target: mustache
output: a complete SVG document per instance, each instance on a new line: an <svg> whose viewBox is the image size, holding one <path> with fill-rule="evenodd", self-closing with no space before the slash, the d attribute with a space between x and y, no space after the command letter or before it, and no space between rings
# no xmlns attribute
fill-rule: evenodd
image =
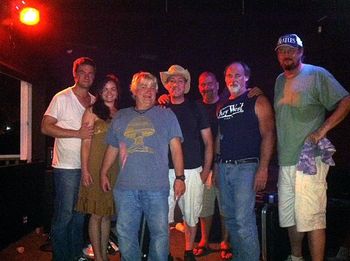
<svg viewBox="0 0 350 261"><path fill-rule="evenodd" d="M205 90L201 90L202 93L210 93L214 91L210 89L209 89Z"/></svg>

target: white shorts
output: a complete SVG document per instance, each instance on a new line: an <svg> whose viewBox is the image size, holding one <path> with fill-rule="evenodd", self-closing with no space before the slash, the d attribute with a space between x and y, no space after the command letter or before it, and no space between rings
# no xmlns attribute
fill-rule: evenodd
<svg viewBox="0 0 350 261"><path fill-rule="evenodd" d="M184 221L190 226L194 227L198 222L199 215L202 209L203 193L204 185L201 179L200 174L202 167L194 169L185 169L184 173L186 178L185 182L186 190L183 196L178 199L178 204L183 216ZM175 179L175 174L174 169L170 169L169 173L170 191L168 200L169 204L169 223L174 222L174 211L176 203L174 196L174 190L173 186Z"/></svg>
<svg viewBox="0 0 350 261"><path fill-rule="evenodd" d="M306 232L326 228L326 213L327 195L326 197L327 184L326 179L329 168L329 166L321 161L320 157L316 157L317 175L309 175L297 170L296 165L290 166L281 166L279 171L278 188L279 221L281 227L287 227L296 226L297 232Z"/></svg>

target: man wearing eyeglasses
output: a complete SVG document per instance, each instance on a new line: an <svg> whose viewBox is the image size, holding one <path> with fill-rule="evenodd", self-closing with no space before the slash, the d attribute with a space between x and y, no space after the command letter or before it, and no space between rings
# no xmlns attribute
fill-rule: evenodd
<svg viewBox="0 0 350 261"><path fill-rule="evenodd" d="M302 62L304 52L302 40L295 34L282 35L278 40L276 48L277 58L284 72L277 77L275 84L275 91L274 106L276 114L276 123L278 143L278 155L280 168L278 185L279 201L279 212L280 226L288 228L291 248L291 253L286 260L304 260L302 256L302 242L304 234L308 232L308 239L311 256L313 261L324 260L326 217L326 190L327 186L326 179L329 166L317 154L315 158L316 172L313 176L298 166L300 156L305 142L317 145L326 137L327 133L346 117L350 109L350 95L329 72L323 68L308 64ZM326 111L335 110L325 121Z"/></svg>

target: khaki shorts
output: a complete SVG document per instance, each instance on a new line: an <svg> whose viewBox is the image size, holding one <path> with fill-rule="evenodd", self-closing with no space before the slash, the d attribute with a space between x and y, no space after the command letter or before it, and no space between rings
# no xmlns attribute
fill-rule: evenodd
<svg viewBox="0 0 350 261"><path fill-rule="evenodd" d="M204 187L203 196L203 206L200 215L201 218L209 217L214 215L215 207L215 199L217 199L220 213L221 215L221 210L219 198L219 191L217 187L213 185L211 180L212 178L212 172L210 172L208 179Z"/></svg>
<svg viewBox="0 0 350 261"><path fill-rule="evenodd" d="M327 198L326 194L327 186L326 178L328 172L329 166L321 161L320 157L316 157L317 175L309 175L297 170L296 165L292 166L281 166L279 172L278 186L279 210L279 219L281 227L287 227L296 226L297 232L306 232L326 228L326 210Z"/></svg>
<svg viewBox="0 0 350 261"><path fill-rule="evenodd" d="M183 196L178 199L178 204L183 216L184 221L190 226L194 227L198 223L198 219L202 209L203 195L204 184L201 179L200 174L202 167L194 169L185 169L184 173L186 178L185 182L186 190ZM175 178L175 174L174 169L170 169L169 174L170 190L168 202L169 202L169 223L174 222L174 213L176 202L174 196L174 191L173 186Z"/></svg>

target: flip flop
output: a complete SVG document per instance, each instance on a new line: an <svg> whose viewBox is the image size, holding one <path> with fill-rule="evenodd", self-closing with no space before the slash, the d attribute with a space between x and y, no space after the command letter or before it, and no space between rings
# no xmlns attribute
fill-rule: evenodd
<svg viewBox="0 0 350 261"><path fill-rule="evenodd" d="M233 254L230 248L225 248L227 249L220 249L220 258L223 260L231 260L233 256Z"/></svg>
<svg viewBox="0 0 350 261"><path fill-rule="evenodd" d="M233 256L232 250L229 245L228 242L222 241L220 244L220 258L223 260L231 260Z"/></svg>
<svg viewBox="0 0 350 261"><path fill-rule="evenodd" d="M211 251L212 250L208 247L204 246L198 246L194 248L193 251L194 256L199 257L208 255Z"/></svg>

